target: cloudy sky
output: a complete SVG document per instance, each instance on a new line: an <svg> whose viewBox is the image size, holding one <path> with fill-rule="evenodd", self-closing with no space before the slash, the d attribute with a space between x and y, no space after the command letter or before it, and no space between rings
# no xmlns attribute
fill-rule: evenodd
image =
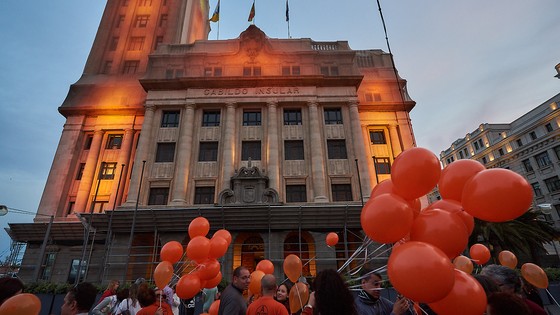
<svg viewBox="0 0 560 315"><path fill-rule="evenodd" d="M560 92L560 80L555 78L554 66L560 62L560 0L492 0L449 1L443 0L380 0L391 47L400 76L408 80L409 95L418 103L411 114L417 144L438 154L457 139L463 137L484 122L499 123L509 122ZM56 111L66 96L69 86L80 78L106 2L101 0L55 0L51 1L1 0L0 5L0 141L0 204L30 212L36 211L65 119ZM376 0L290 0L290 33L292 38L310 38L317 41L347 40L353 49L387 49ZM256 23L270 38L284 38L288 37L288 26L285 20L285 0L256 0ZM253 0L222 0L218 39L236 38L250 24L246 21ZM9 252L9 236L2 230L10 222L30 222L34 216L11 213L0 218L0 258ZM217 39L218 24L213 22L210 39ZM210 12L214 10L217 0L210 0Z"/></svg>

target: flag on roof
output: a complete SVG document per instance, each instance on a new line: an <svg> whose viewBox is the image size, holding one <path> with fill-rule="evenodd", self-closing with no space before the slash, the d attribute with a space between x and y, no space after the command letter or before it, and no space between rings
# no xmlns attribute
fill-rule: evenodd
<svg viewBox="0 0 560 315"><path fill-rule="evenodd" d="M214 22L220 21L219 20L220 2L220 0L218 0L216 7L212 16L209 20L209 21Z"/></svg>
<svg viewBox="0 0 560 315"><path fill-rule="evenodd" d="M252 22L255 16L255 2L254 0L249 14L248 21L251 22Z"/></svg>
<svg viewBox="0 0 560 315"><path fill-rule="evenodd" d="M289 7L288 0L286 0L286 20L288 23L289 19Z"/></svg>

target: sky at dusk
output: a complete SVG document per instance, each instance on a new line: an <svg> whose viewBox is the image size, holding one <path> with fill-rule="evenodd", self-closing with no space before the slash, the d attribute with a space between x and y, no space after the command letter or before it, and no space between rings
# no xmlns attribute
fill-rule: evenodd
<svg viewBox="0 0 560 315"><path fill-rule="evenodd" d="M417 103L411 114L417 145L429 149L437 155L454 141L473 131L482 123L508 123L560 92L560 80L556 79L554 67L560 60L560 0L525 1L521 0L468 1L418 0L380 0L391 47L399 74L408 81L408 93ZM56 0L52 1L2 0L0 4L0 148L0 203L12 208L36 212L63 126L64 120L57 110L65 98L70 85L78 80L82 72L106 3L100 0ZM310 38L316 41L347 40L352 49L381 49L388 52L376 0L290 0L290 34L292 38ZM288 38L288 28L285 18L285 0L256 0L255 24L271 38ZM235 38L250 25L247 21L252 0L221 0L219 39ZM0 218L0 259L9 253L9 237L4 230L8 222L32 222L33 216L11 213ZM218 37L218 23L212 23L211 41ZM214 10L217 0L210 0L210 15Z"/></svg>

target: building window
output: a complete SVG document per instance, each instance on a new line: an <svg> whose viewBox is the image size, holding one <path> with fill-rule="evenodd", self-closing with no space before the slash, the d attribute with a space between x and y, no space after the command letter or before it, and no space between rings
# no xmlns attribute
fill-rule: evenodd
<svg viewBox="0 0 560 315"><path fill-rule="evenodd" d="M140 62L137 60L128 60L124 62L123 70L122 73L125 74L133 74L137 72L139 65Z"/></svg>
<svg viewBox="0 0 560 315"><path fill-rule="evenodd" d="M167 187L160 187L156 188L151 186L150 190L149 195L148 205L167 205L169 196L169 188Z"/></svg>
<svg viewBox="0 0 560 315"><path fill-rule="evenodd" d="M464 159L464 153L461 151L459 151L459 155L460 159Z"/></svg>
<svg viewBox="0 0 560 315"><path fill-rule="evenodd" d="M144 48L143 47L145 41L145 37L141 36L134 36L136 37L131 37L129 42L128 49L130 51L140 51Z"/></svg>
<svg viewBox="0 0 560 315"><path fill-rule="evenodd" d="M370 138L371 144L386 144L386 140L385 135L383 130L370 130Z"/></svg>
<svg viewBox="0 0 560 315"><path fill-rule="evenodd" d="M40 278L40 280L49 281L51 278L52 272L53 266L54 268L54 263L56 259L56 253L46 253L45 263L42 267L42 272Z"/></svg>
<svg viewBox="0 0 560 315"><path fill-rule="evenodd" d="M209 161L217 161L218 151L218 142L200 142L199 154L198 161L204 162L204 161L208 162Z"/></svg>
<svg viewBox="0 0 560 315"><path fill-rule="evenodd" d="M285 109L284 112L283 116L284 120L284 125L302 125L302 114L300 109Z"/></svg>
<svg viewBox="0 0 560 315"><path fill-rule="evenodd" d="M71 284L75 283L78 277L78 269L80 269L79 276L79 281L77 282L81 282L84 280L87 267L87 261L82 261L81 266L80 268L80 259L72 259L71 264L71 265L68 277L67 282Z"/></svg>
<svg viewBox="0 0 560 315"><path fill-rule="evenodd" d="M209 77L213 77L211 76L217 77L221 77L222 75L222 68L220 67L205 67L204 70L204 76Z"/></svg>
<svg viewBox="0 0 560 315"><path fill-rule="evenodd" d="M154 42L154 50L157 50L158 46L163 43L163 36L157 36Z"/></svg>
<svg viewBox="0 0 560 315"><path fill-rule="evenodd" d="M390 158L379 158L375 157L374 159L375 165L375 169L377 174L390 174L391 172Z"/></svg>
<svg viewBox="0 0 560 315"><path fill-rule="evenodd" d="M322 75L329 76L336 76L339 74L338 67L339 66L321 66L320 70Z"/></svg>
<svg viewBox="0 0 560 315"><path fill-rule="evenodd" d="M486 157L482 157L481 161L482 161L483 164L487 164L487 158Z"/></svg>
<svg viewBox="0 0 560 315"><path fill-rule="evenodd" d="M253 67L244 67L243 70L243 76L260 76L261 74L261 67L257 66Z"/></svg>
<svg viewBox="0 0 560 315"><path fill-rule="evenodd" d="M108 137L106 145L106 149L120 149L122 144L123 136L122 134L109 134Z"/></svg>
<svg viewBox="0 0 560 315"><path fill-rule="evenodd" d="M68 205L67 214L68 215L72 214L74 211L75 205L75 201L70 201Z"/></svg>
<svg viewBox="0 0 560 315"><path fill-rule="evenodd" d="M331 184L331 189L333 201L353 201L351 185L349 184Z"/></svg>
<svg viewBox="0 0 560 315"><path fill-rule="evenodd" d="M282 74L283 76L294 75L300 75L300 67L298 66L282 66Z"/></svg>
<svg viewBox="0 0 560 315"><path fill-rule="evenodd" d="M381 94L379 93L365 93L365 98L366 102L373 102L373 101L377 102L381 101Z"/></svg>
<svg viewBox="0 0 560 315"><path fill-rule="evenodd" d="M285 160L304 160L304 145L303 140L287 140L284 142L284 146Z"/></svg>
<svg viewBox="0 0 560 315"><path fill-rule="evenodd" d="M81 180L81 178L82 178L85 167L85 163L80 163L80 165L75 179L77 180Z"/></svg>
<svg viewBox="0 0 560 315"><path fill-rule="evenodd" d="M160 17L159 23L159 27L166 27L167 25L168 19L168 15L166 14L162 14Z"/></svg>
<svg viewBox="0 0 560 315"><path fill-rule="evenodd" d="M242 158L241 156L242 161L248 161L249 159L254 160L261 160L261 142L259 141L243 141L242 144Z"/></svg>
<svg viewBox="0 0 560 315"><path fill-rule="evenodd" d="M134 27L140 28L144 28L147 26L149 19L149 15L137 15L134 23Z"/></svg>
<svg viewBox="0 0 560 315"><path fill-rule="evenodd" d="M532 183L531 185L533 189L534 193L536 197L541 197L543 195L540 187L540 185L537 181L537 183Z"/></svg>
<svg viewBox="0 0 560 315"><path fill-rule="evenodd" d="M156 153L155 162L173 162L174 160L175 146L175 142L166 142L164 143L157 143L157 149Z"/></svg>
<svg viewBox="0 0 560 315"><path fill-rule="evenodd" d="M84 144L84 150L88 150L92 147L91 146L93 139L93 135L89 134L86 137Z"/></svg>
<svg viewBox="0 0 560 315"><path fill-rule="evenodd" d="M530 137L532 140L536 140L537 138L537 136L535 132L533 131L529 133Z"/></svg>
<svg viewBox="0 0 560 315"><path fill-rule="evenodd" d="M504 151L503 148L499 148L498 151L499 155L502 156L504 155Z"/></svg>
<svg viewBox="0 0 560 315"><path fill-rule="evenodd" d="M178 127L179 123L180 115L180 111L163 111L162 118L161 127L164 128L171 128Z"/></svg>
<svg viewBox="0 0 560 315"><path fill-rule="evenodd" d="M109 51L115 51L117 48L119 40L119 37L112 37L111 42L109 47Z"/></svg>
<svg viewBox="0 0 560 315"><path fill-rule="evenodd" d="M117 164L116 162L102 162L100 171L99 175L99 179L106 180L113 180L115 175Z"/></svg>
<svg viewBox="0 0 560 315"><path fill-rule="evenodd" d="M114 63L110 60L106 61L105 62L102 70L102 74L110 74L111 69L112 67L112 63Z"/></svg>
<svg viewBox="0 0 560 315"><path fill-rule="evenodd" d="M557 158L558 159L560 160L560 146L557 146L553 148L554 151Z"/></svg>
<svg viewBox="0 0 560 315"><path fill-rule="evenodd" d="M560 179L557 177L559 176L555 176L544 180L545 184L546 184L547 188L551 193L560 190Z"/></svg>
<svg viewBox="0 0 560 315"><path fill-rule="evenodd" d="M92 204L93 212L94 213L101 213L107 208L108 202L109 201L96 201Z"/></svg>
<svg viewBox="0 0 560 315"><path fill-rule="evenodd" d="M552 127L551 123L547 123L545 126L547 132L551 132L553 131L553 127Z"/></svg>
<svg viewBox="0 0 560 315"><path fill-rule="evenodd" d="M115 28L119 28L124 21L125 19L125 15L119 15L116 23Z"/></svg>
<svg viewBox="0 0 560 315"><path fill-rule="evenodd" d="M203 113L203 117L202 126L205 127L213 127L220 126L220 111L204 111Z"/></svg>
<svg viewBox="0 0 560 315"><path fill-rule="evenodd" d="M214 204L215 187L195 187L194 205L195 204Z"/></svg>
<svg viewBox="0 0 560 315"><path fill-rule="evenodd" d="M518 147L521 147L523 144L521 139L516 139L516 143Z"/></svg>
<svg viewBox="0 0 560 315"><path fill-rule="evenodd" d="M260 126L261 124L261 112L259 111L245 111L243 114L243 126Z"/></svg>
<svg viewBox="0 0 560 315"><path fill-rule="evenodd" d="M526 172L533 172L534 170L529 159L527 159L522 161L523 166Z"/></svg>
<svg viewBox="0 0 560 315"><path fill-rule="evenodd" d="M330 124L341 124L343 123L341 109L339 108L327 108L324 110L325 120L325 124L329 125Z"/></svg>
<svg viewBox="0 0 560 315"><path fill-rule="evenodd" d="M542 168L548 166L552 164L548 154L547 152L542 152L534 157L536 161L539 168Z"/></svg>
<svg viewBox="0 0 560 315"><path fill-rule="evenodd" d="M474 144L475 150L479 150L479 146L477 142L472 143Z"/></svg>
<svg viewBox="0 0 560 315"><path fill-rule="evenodd" d="M151 6L152 4L152 0L142 0L138 1L140 2L139 6Z"/></svg>
<svg viewBox="0 0 560 315"><path fill-rule="evenodd" d="M307 202L306 185L286 185L286 201L287 203L300 202Z"/></svg>
<svg viewBox="0 0 560 315"><path fill-rule="evenodd" d="M328 159L347 159L346 143L345 140L327 140L328 155Z"/></svg>

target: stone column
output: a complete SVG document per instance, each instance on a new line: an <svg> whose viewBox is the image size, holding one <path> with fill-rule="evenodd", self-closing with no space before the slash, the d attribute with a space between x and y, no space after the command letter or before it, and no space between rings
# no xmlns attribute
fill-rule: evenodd
<svg viewBox="0 0 560 315"><path fill-rule="evenodd" d="M222 163L223 167L222 176L222 181L220 185L218 193L225 189L230 189L230 181L232 175L233 177L234 170L235 142L235 120L236 102L228 102L226 105L227 108L226 113L226 117L224 129L225 136L224 137Z"/></svg>
<svg viewBox="0 0 560 315"><path fill-rule="evenodd" d="M134 137L134 130L130 128L125 130L123 138L123 142L120 150L118 159L110 197L108 207L113 208L113 205L117 206L121 203L117 200L115 205L115 201L119 196L122 201L122 194L126 177L127 172L126 170L130 168L127 164L130 158L131 150ZM126 167L122 168L123 163ZM119 177L120 179L120 188L119 185ZM123 173L121 176L121 168Z"/></svg>
<svg viewBox="0 0 560 315"><path fill-rule="evenodd" d="M390 124L389 127L389 132L391 145L393 153L393 157L396 158L402 151L400 140L396 124Z"/></svg>
<svg viewBox="0 0 560 315"><path fill-rule="evenodd" d="M311 152L311 166L314 197L314 202L328 202L325 185L326 181L325 174L325 167L326 169L324 151L323 151L321 132L324 128L321 128L318 114L317 103L316 101L309 101L308 103L310 120L310 130Z"/></svg>
<svg viewBox="0 0 560 315"><path fill-rule="evenodd" d="M356 159L358 159L358 168L360 175L360 180L361 190L365 200L370 194L371 190L369 174L368 167L368 157L366 156L366 152L361 130L361 121L359 116L358 105L356 101L352 101L349 103L350 109L350 114L351 122L350 120L352 135L352 142L355 154Z"/></svg>
<svg viewBox="0 0 560 315"><path fill-rule="evenodd" d="M267 165L269 181L269 187L279 192L280 184L280 178L279 174L280 170L279 163L279 144L278 133L277 110L277 101L270 101L267 103L268 107L268 128L269 126L268 135L268 161Z"/></svg>
<svg viewBox="0 0 560 315"><path fill-rule="evenodd" d="M139 185L142 179L140 178L142 169L143 161L147 161L149 153L148 150L150 146L154 121L155 105L146 105L141 132L134 161L133 171L129 186L127 200L124 206L127 207L134 207L136 203Z"/></svg>
<svg viewBox="0 0 560 315"><path fill-rule="evenodd" d="M190 102L185 105L185 113L181 122L181 128L177 146L177 157L175 163L175 168L173 184L171 195L171 200L170 205L175 206L183 206L187 204L186 197L187 187L191 160L193 141L194 115L195 106L194 102Z"/></svg>
<svg viewBox="0 0 560 315"><path fill-rule="evenodd" d="M86 163L80 182L76 199L75 212L81 212L79 213L89 212L86 208L88 203L92 185L94 180L99 155L103 138L104 131L100 130L96 130L94 134L87 158Z"/></svg>

